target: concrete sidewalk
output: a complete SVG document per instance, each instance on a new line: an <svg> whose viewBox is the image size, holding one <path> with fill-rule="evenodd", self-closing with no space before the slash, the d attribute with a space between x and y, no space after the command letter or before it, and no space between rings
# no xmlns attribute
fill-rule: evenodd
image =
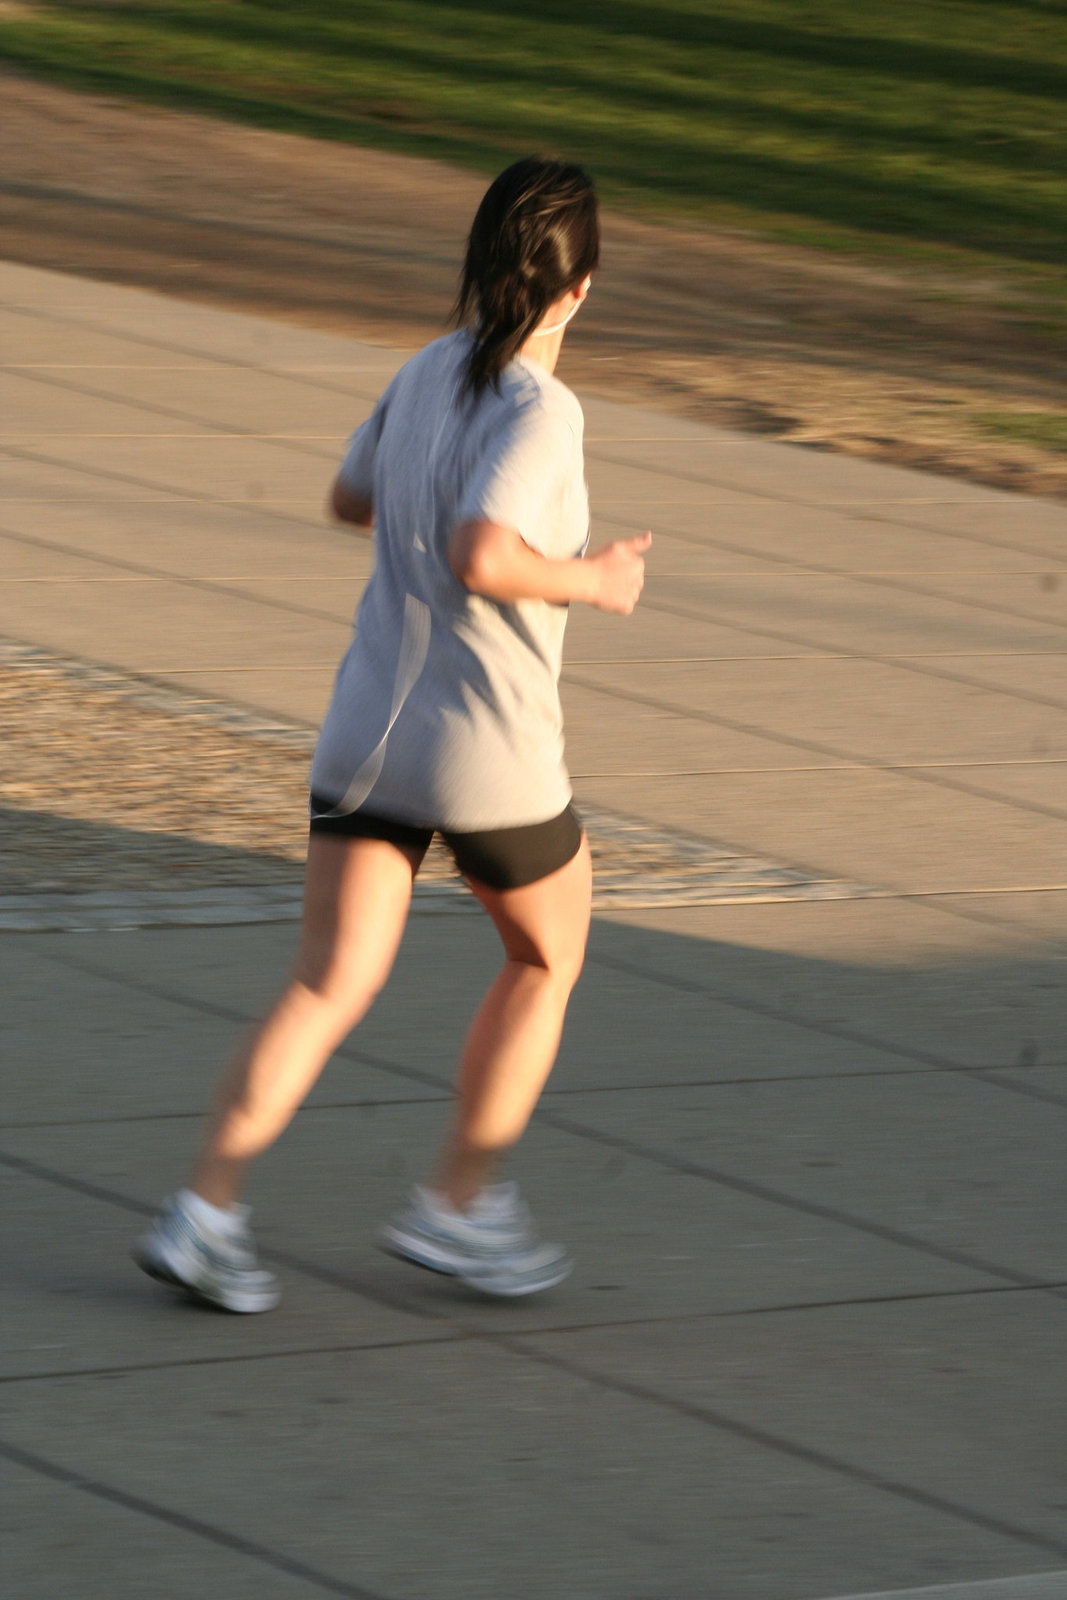
<svg viewBox="0 0 1067 1600"><path fill-rule="evenodd" d="M945 1600L1063 1600L1067 1593L1062 1352L1067 1309L1063 1190L1067 861L1067 507L723 433L592 399L586 405L595 537L654 527L645 601L629 622L574 608L565 677L570 763L581 805L634 846L634 881L600 908L556 1073L515 1167L546 1232L573 1245L580 1268L562 1289L520 1305L482 1303L375 1253L372 1228L421 1169L440 1131L457 1042L497 957L481 917L415 913L393 983L256 1175L257 1232L287 1291L278 1313L240 1320L194 1311L140 1278L126 1257L132 1232L182 1174L220 1058L269 998L291 953L293 929L277 923L81 934L0 933L8 1091L0 1140L11 1295L3 1373L9 1592L20 1600L340 1595L381 1600L809 1600L894 1594ZM310 729L320 714L371 552L323 520L321 503L345 436L366 414L400 357L350 341L8 265L0 269L6 429L0 509L0 636L196 697ZM664 896L654 835L752 867Z"/></svg>

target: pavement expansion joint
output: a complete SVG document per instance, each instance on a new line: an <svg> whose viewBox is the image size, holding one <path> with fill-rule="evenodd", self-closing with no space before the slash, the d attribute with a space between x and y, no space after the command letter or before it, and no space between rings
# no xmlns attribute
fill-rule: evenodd
<svg viewBox="0 0 1067 1600"><path fill-rule="evenodd" d="M165 1504L131 1492L118 1485L95 1478L6 1440L0 1440L0 1456L16 1466L110 1505L116 1506L233 1552L281 1572L323 1592L344 1597L348 1600L386 1600L382 1594L338 1578L278 1549L247 1538L218 1524L188 1515Z"/></svg>
<svg viewBox="0 0 1067 1600"><path fill-rule="evenodd" d="M301 911L306 777L316 731L133 674L12 641L0 641L0 709L9 753L8 776L0 779L0 808L7 811L9 844L0 843L0 865L7 892L0 896L0 932L94 932L170 926L216 926L298 920ZM818 875L766 858L741 854L702 836L662 828L610 811L582 808L594 857L594 910L868 898L886 890ZM416 915L462 914L478 910L445 849L434 844L416 885L412 909Z"/></svg>
<svg viewBox="0 0 1067 1600"><path fill-rule="evenodd" d="M1020 1574L1004 1577L928 1585L904 1589L855 1591L846 1595L827 1596L825 1600L1063 1600L1067 1593L1067 1568L1054 1571Z"/></svg>

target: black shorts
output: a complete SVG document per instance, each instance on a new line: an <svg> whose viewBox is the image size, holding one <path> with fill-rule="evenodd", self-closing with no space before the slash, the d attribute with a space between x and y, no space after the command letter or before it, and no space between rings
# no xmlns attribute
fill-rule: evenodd
<svg viewBox="0 0 1067 1600"><path fill-rule="evenodd" d="M360 810L339 816L317 815L310 822L311 833L382 839L424 855L436 831L440 833L462 874L497 891L524 887L557 871L575 857L582 843L582 827L570 804L559 816L544 822L524 826L466 832L413 826ZM311 795L312 811L329 811L332 803L315 794Z"/></svg>

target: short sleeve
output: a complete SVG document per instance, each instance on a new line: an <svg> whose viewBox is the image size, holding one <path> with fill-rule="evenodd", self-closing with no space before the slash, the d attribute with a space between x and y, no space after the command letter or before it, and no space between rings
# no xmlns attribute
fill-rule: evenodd
<svg viewBox="0 0 1067 1600"><path fill-rule="evenodd" d="M526 544L543 555L555 555L552 520L572 468L578 443L573 429L564 418L541 405L527 405L505 417L492 432L461 497L458 521L486 520L516 529Z"/></svg>
<svg viewBox="0 0 1067 1600"><path fill-rule="evenodd" d="M388 388L378 402L372 415L350 437L337 476L340 483L355 494L370 500L374 493L375 461L390 393Z"/></svg>

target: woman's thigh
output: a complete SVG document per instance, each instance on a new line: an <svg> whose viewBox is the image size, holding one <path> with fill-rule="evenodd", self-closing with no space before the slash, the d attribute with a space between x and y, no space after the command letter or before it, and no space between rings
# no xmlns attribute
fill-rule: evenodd
<svg viewBox="0 0 1067 1600"><path fill-rule="evenodd" d="M573 983L577 978L583 961L591 915L592 869L588 842L584 834L577 854L556 871L520 888L497 890L469 876L467 880L472 892L493 918L509 959L545 968Z"/></svg>
<svg viewBox="0 0 1067 1600"><path fill-rule="evenodd" d="M414 879L424 852L379 839L312 833L309 839L305 884L302 937L294 974L296 980L319 992L377 991L389 975L404 928Z"/></svg>

